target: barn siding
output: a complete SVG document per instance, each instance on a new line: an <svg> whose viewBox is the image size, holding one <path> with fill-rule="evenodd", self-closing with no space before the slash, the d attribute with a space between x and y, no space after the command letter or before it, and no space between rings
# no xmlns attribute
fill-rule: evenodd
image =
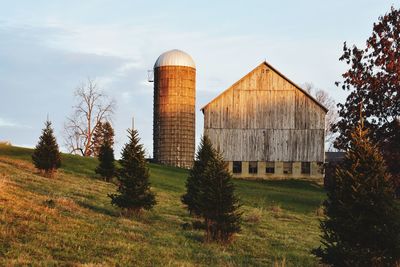
<svg viewBox="0 0 400 267"><path fill-rule="evenodd" d="M324 157L323 140L324 129L318 129L299 130L289 129L205 129L205 133L211 140L215 147L221 151L226 161L312 161L323 162Z"/></svg>
<svg viewBox="0 0 400 267"><path fill-rule="evenodd" d="M255 69L211 102L203 109L204 117L204 130L214 144L223 154L226 161L299 161L322 162L324 158L324 144L325 110L306 94L265 64L261 64Z"/></svg>

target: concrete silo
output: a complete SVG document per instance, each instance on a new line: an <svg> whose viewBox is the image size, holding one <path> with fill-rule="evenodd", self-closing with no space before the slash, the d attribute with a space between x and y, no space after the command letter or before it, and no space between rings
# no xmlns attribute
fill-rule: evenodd
<svg viewBox="0 0 400 267"><path fill-rule="evenodd" d="M184 52L179 50L172 50L164 53L159 56L154 66L154 107L153 130L153 156L155 162L167 165L185 168L190 168L193 163L195 148L195 85L196 73L195 64L192 58Z"/></svg>

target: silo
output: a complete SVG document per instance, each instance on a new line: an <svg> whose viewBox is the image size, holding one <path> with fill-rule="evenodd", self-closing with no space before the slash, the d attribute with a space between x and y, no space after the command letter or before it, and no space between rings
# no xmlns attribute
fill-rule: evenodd
<svg viewBox="0 0 400 267"><path fill-rule="evenodd" d="M185 168L189 168L192 166L195 149L195 84L196 72L194 60L187 53L175 49L164 53L159 56L154 66L154 101L153 134L153 156L155 162L167 165Z"/></svg>

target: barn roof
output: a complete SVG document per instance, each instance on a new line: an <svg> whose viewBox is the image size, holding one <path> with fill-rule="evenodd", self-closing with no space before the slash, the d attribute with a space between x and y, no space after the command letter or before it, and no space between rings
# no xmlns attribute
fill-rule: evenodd
<svg viewBox="0 0 400 267"><path fill-rule="evenodd" d="M328 109L318 101L311 95L305 90L292 81L275 68L266 61L264 61L251 71L236 82L227 89L221 93L200 109L202 110L203 112L206 107L215 101L224 94L230 90L232 90L236 84L240 82L248 76L256 69L262 65L264 64L269 68L276 72L276 73L287 81L301 91L311 99L318 105L326 112L328 112Z"/></svg>

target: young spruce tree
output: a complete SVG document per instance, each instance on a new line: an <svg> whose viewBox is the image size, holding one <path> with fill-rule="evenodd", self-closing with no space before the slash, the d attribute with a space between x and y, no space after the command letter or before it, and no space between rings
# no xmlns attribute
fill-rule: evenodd
<svg viewBox="0 0 400 267"><path fill-rule="evenodd" d="M233 234L240 231L240 218L241 214L238 211L239 206L238 201L234 194L234 186L231 180L231 174L227 171L226 164L219 152L214 149L211 142L207 136L203 136L196 157L193 167L190 172L186 185L187 190L186 194L182 196L182 202L186 205L189 212L204 219L204 223L206 231L206 241L214 241L227 242L231 240Z"/></svg>
<svg viewBox="0 0 400 267"><path fill-rule="evenodd" d="M120 160L121 168L118 172L117 177L119 181L118 194L109 194L112 204L122 208L128 216L134 213L138 214L143 209L151 209L156 203L154 193L150 192L149 173L145 159L143 146L139 142L138 132L135 130L128 130L129 136L129 142L124 147L122 153L122 159Z"/></svg>
<svg viewBox="0 0 400 267"><path fill-rule="evenodd" d="M234 193L235 188L233 183L231 174L229 172L222 156L219 152L213 149L213 154L204 171L204 178L203 190L201 197L200 209L203 217L204 217L207 236L206 235L208 241L217 241L225 243L230 241L234 234L240 231L241 214L238 210L240 206L239 202Z"/></svg>
<svg viewBox="0 0 400 267"><path fill-rule="evenodd" d="M36 168L40 170L44 175L48 177L52 177L54 173L61 165L61 159L58 145L51 126L51 123L48 119L45 124L45 128L42 130L42 134L40 137L39 141L34 150L32 157L33 162Z"/></svg>
<svg viewBox="0 0 400 267"><path fill-rule="evenodd" d="M400 261L400 221L399 210L393 196L393 191L383 158L376 146L371 143L367 136L367 131L361 125L351 135L350 146L346 153L345 160L336 168L336 174L327 190L328 199L324 203L326 218L321 222L322 236L321 246L312 252L319 257L323 263L335 266L393 266Z"/></svg>
<svg viewBox="0 0 400 267"><path fill-rule="evenodd" d="M204 174L205 167L214 155L214 154L211 142L207 136L203 136L201 140L197 154L192 168L189 173L189 176L186 183L186 194L183 195L181 199L183 204L185 204L190 214L192 215L201 216L200 203L201 195L203 191L202 186L203 186Z"/></svg>
<svg viewBox="0 0 400 267"><path fill-rule="evenodd" d="M93 133L92 142L93 146L91 150L92 157L93 156L98 157L100 152L101 146L105 143L109 143L112 148L114 144L114 138L115 134L110 122L106 121L107 122L103 122L99 121Z"/></svg>
<svg viewBox="0 0 400 267"><path fill-rule="evenodd" d="M99 152L98 158L99 160L99 164L96 169L95 172L103 177L107 182L111 180L111 179L115 174L114 151L110 143L106 142L101 145Z"/></svg>

